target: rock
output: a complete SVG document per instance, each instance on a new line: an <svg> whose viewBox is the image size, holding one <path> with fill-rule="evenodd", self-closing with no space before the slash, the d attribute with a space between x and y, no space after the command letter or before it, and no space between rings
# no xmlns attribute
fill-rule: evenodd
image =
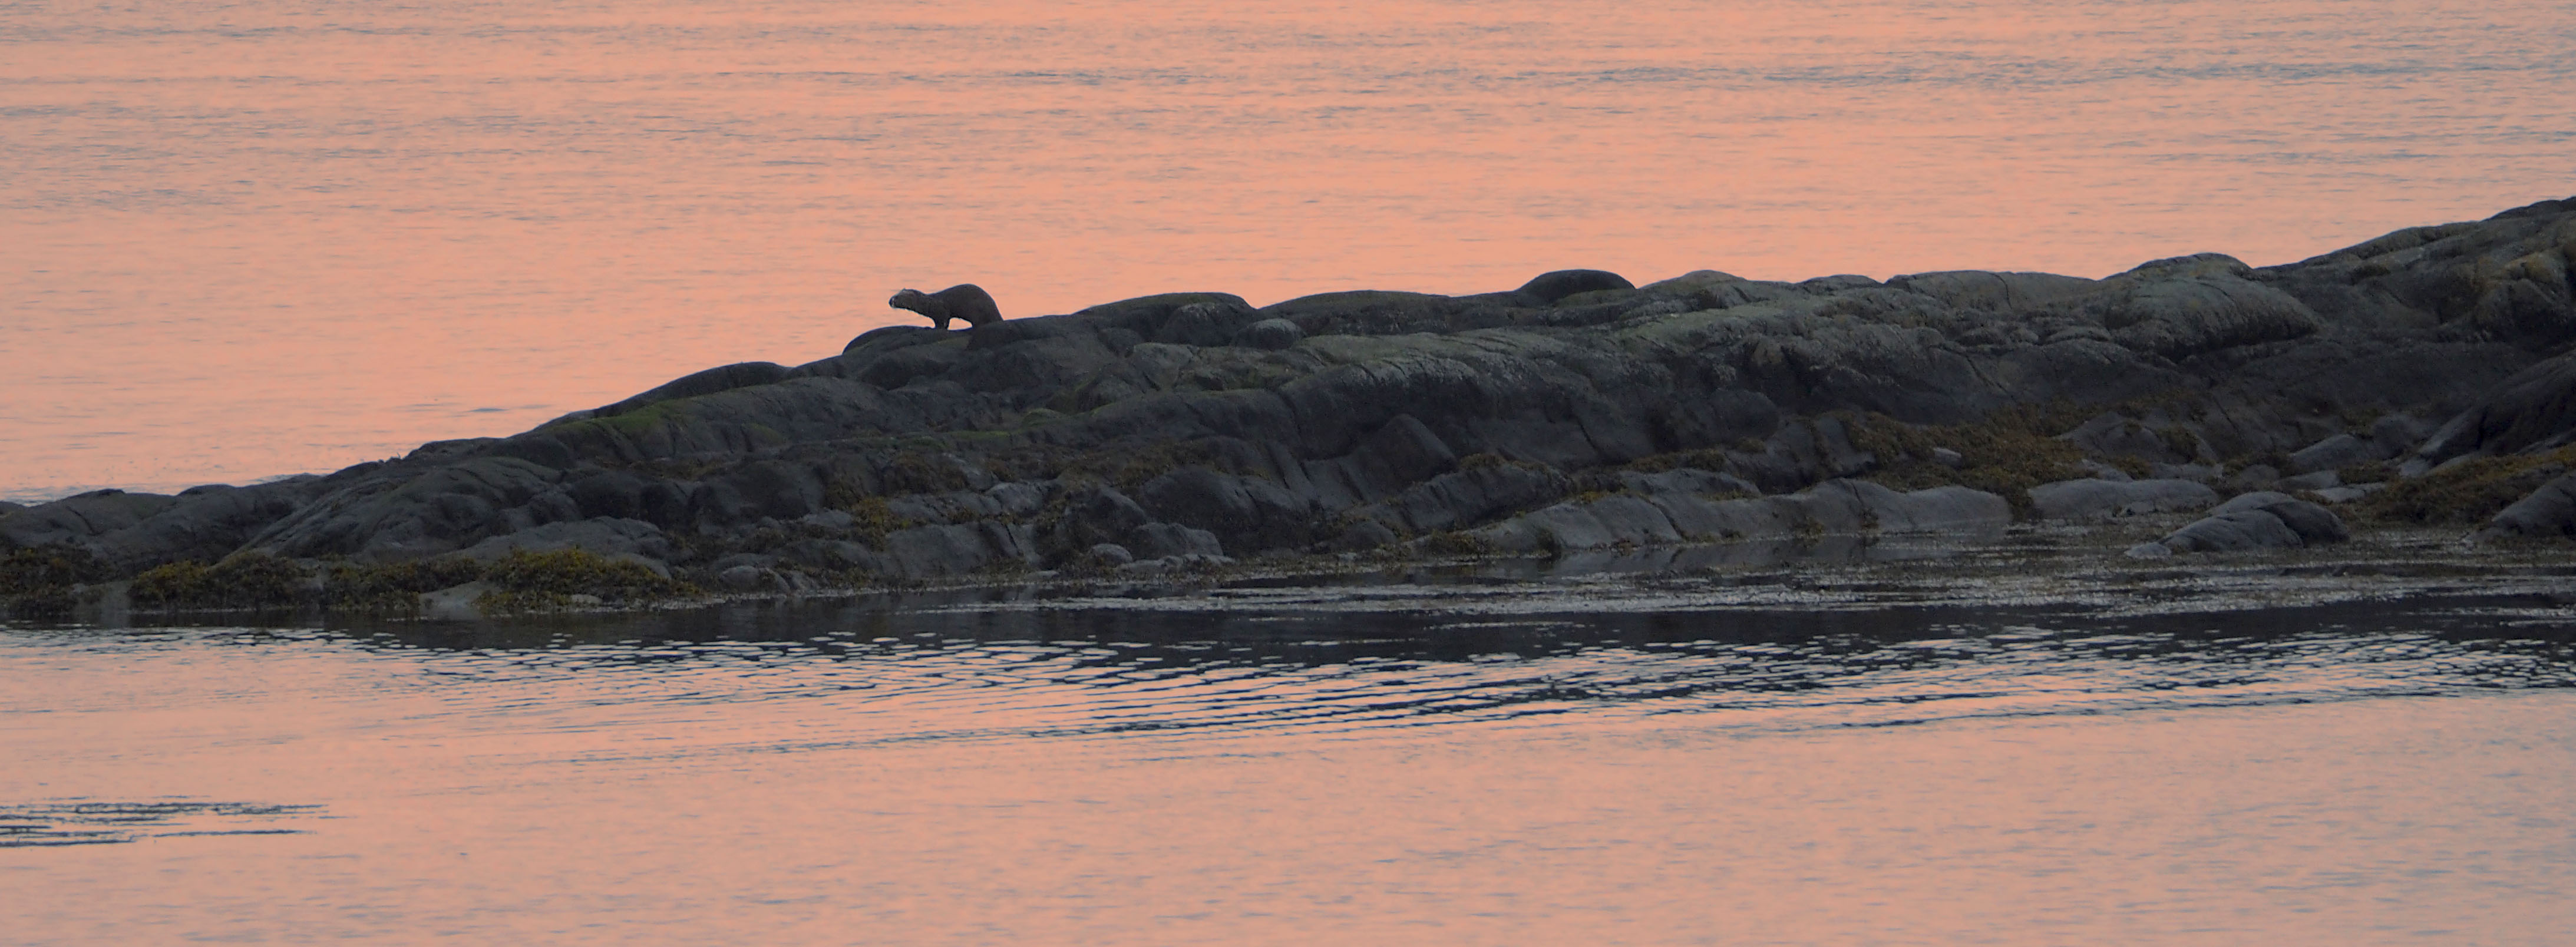
<svg viewBox="0 0 2576 947"><path fill-rule="evenodd" d="M1489 464L1433 477L1360 512L1411 532L1427 534L1474 525L1504 513L1530 509L1561 497L1570 490L1570 480L1551 468L1531 464ZM1359 538L1369 540L1367 548L1395 540L1392 532L1382 527Z"/></svg>
<svg viewBox="0 0 2576 947"><path fill-rule="evenodd" d="M2120 481L2082 479L2043 484L2028 491L2038 518L2056 520L2098 520L2153 513L2205 510L2220 502L2215 490L2190 480L2166 479Z"/></svg>
<svg viewBox="0 0 2576 947"><path fill-rule="evenodd" d="M463 556L489 562L516 552L548 552L566 549L579 549L606 557L632 556L658 564L670 558L673 549L667 535L653 524L631 519L601 518L544 524L508 534L486 538L461 551Z"/></svg>
<svg viewBox="0 0 2576 947"><path fill-rule="evenodd" d="M722 569L717 576L718 584L729 591L740 592L751 592L765 589L771 585L771 572L757 565L744 564Z"/></svg>
<svg viewBox="0 0 2576 947"><path fill-rule="evenodd" d="M2280 479L2279 469L2267 464L2251 464L2227 477L2226 484L2230 489L2238 491L2261 491L2270 490Z"/></svg>
<svg viewBox="0 0 2576 947"><path fill-rule="evenodd" d="M983 521L972 523L919 526L887 533L884 547L895 572L902 577L913 578L964 575L1002 564L1036 565L1039 561L1032 527Z"/></svg>
<svg viewBox="0 0 2576 947"><path fill-rule="evenodd" d="M1586 292L1633 289L1634 285L1626 279L1614 273L1598 270L1575 269L1554 271L1540 275L1519 288L1516 292L1532 297L1545 304L1554 304L1568 296Z"/></svg>
<svg viewBox="0 0 2576 947"><path fill-rule="evenodd" d="M106 489L88 492L19 510L0 518L0 548L24 548L60 544L87 547L92 540L133 527L181 502L177 497Z"/></svg>
<svg viewBox="0 0 2576 947"><path fill-rule="evenodd" d="M2342 485L2338 471L2328 469L2300 475L2280 478L2275 484L2275 488L2281 491L2318 491Z"/></svg>
<svg viewBox="0 0 2576 947"><path fill-rule="evenodd" d="M1245 347L1268 350L1282 350L1292 347L1304 338L1305 334L1295 322L1281 318L1268 318L1251 323L1236 334L1231 344Z"/></svg>
<svg viewBox="0 0 2576 947"><path fill-rule="evenodd" d="M491 584L480 580L421 594L419 598L419 614L425 620L452 622L481 620L486 617L477 603L482 596L495 590Z"/></svg>
<svg viewBox="0 0 2576 947"><path fill-rule="evenodd" d="M1469 537L1497 551L1525 553L1605 548L1610 546L1760 539L1786 539L1835 534L1969 532L1999 530L2010 522L2010 506L2000 497L1962 487L1943 487L1903 494L1865 481L1837 480L1791 495L1711 502L1683 492L1646 497L1613 496L1591 501L1561 503L1469 532Z"/></svg>
<svg viewBox="0 0 2576 947"><path fill-rule="evenodd" d="M2337 470L2357 464L2386 459L2394 455L2395 451L2382 452L2378 444L2347 433L2329 437L2289 455L2290 470L2300 474Z"/></svg>
<svg viewBox="0 0 2576 947"><path fill-rule="evenodd" d="M2074 466L2090 475L2092 479L2115 482L2127 482L2134 479L2125 471L2115 466L2088 458L2077 462Z"/></svg>
<svg viewBox="0 0 2576 947"><path fill-rule="evenodd" d="M1224 474L1194 465L1170 472L1139 487L1136 501L1153 517L1209 532L1229 547L1256 549L1304 547L1308 542L1312 507L1307 501L1267 480Z"/></svg>
<svg viewBox="0 0 2576 947"><path fill-rule="evenodd" d="M1129 533L1130 541L1124 544L1138 554L1139 558L1152 559L1192 555L1214 557L1223 555L1223 546L1212 532L1161 522L1150 522L1137 527Z"/></svg>
<svg viewBox="0 0 2576 947"><path fill-rule="evenodd" d="M1709 495L1735 494L1756 496L1761 492L1756 485L1732 474L1689 468L1679 468L1668 471L1648 473L1638 472L1623 472L1618 476L1623 486L1643 494L1662 494L1671 493Z"/></svg>
<svg viewBox="0 0 2576 947"><path fill-rule="evenodd" d="M2297 339L2324 328L2323 319L2297 298L2277 288L2254 281L2251 267L2222 254L2202 254L2151 262L2105 280L2094 292L2053 304L2059 311L2083 315L2109 330L2110 339L2126 347L2173 360L2256 343Z"/></svg>
<svg viewBox="0 0 2576 947"><path fill-rule="evenodd" d="M2552 538L2576 536L2576 474L2568 474L2548 482L2498 513L2475 536L2476 540L2485 541L2507 538Z"/></svg>
<svg viewBox="0 0 2576 947"><path fill-rule="evenodd" d="M2292 547L2305 545L2298 534L2279 518L2263 511L2249 510L2214 514L2189 524L2162 540L2162 544L2175 552L2213 552Z"/></svg>
<svg viewBox="0 0 2576 947"><path fill-rule="evenodd" d="M1764 282L1705 270L1640 288L1601 270L1551 273L1517 290L1461 296L1367 290L1305 296L1258 310L1226 293L1171 293L983 326L961 338L926 328L870 331L836 354L790 369L759 362L717 368L508 437L456 439L298 484L195 491L173 498L93 496L0 513L0 545L66 541L108 559L112 579L159 562L250 552L391 562L544 543L644 549L657 533L689 574L716 581L692 549L757 554L773 588L802 588L813 576L932 577L1076 562L1104 543L1151 562L1369 549L1410 538L1426 549L1605 549L1761 538L1789 545L1875 532L1993 528L2005 520L2002 499L1962 488L1901 494L1850 478L1955 468L1967 482L2019 481L2073 464L2108 484L2145 461L2155 480L2317 488L2350 457L2407 457L2410 470L2568 444L2576 306L2566 276L2576 239L2576 202L2543 202L2485 220L2405 230L2303 262L2256 269L2219 255L2160 260L2102 281L2001 272ZM2074 517L2208 503L2204 492L2166 483L2171 500L2050 484L2048 508ZM2251 509L2312 544L2341 525L2291 506ZM2198 461L2291 452L2292 480L2258 466L2229 481ZM2279 538L2255 521L2234 526L2254 543ZM2061 434L2030 458L2016 444ZM2092 420L2057 431L2070 406Z"/></svg>
<svg viewBox="0 0 2576 947"><path fill-rule="evenodd" d="M2197 449L2176 444L2175 440L2139 421L2115 412L2104 412L2058 438L2083 447L2088 453L2101 456L2134 458L2154 463L2171 463L2188 462L2194 458Z"/></svg>
<svg viewBox="0 0 2576 947"><path fill-rule="evenodd" d="M2462 456L2485 456L2552 449L2576 441L2576 350L2541 362L2506 379L2427 438L2404 469L2411 476Z"/></svg>
<svg viewBox="0 0 2576 947"><path fill-rule="evenodd" d="M1230 344L1241 334L1248 333L1251 326L1263 322L1285 320L1261 320L1249 307L1201 300L1176 307L1160 329L1150 337L1153 342L1192 346L1220 346Z"/></svg>
<svg viewBox="0 0 2576 947"><path fill-rule="evenodd" d="M2385 487L2384 482L2350 486L2333 486L2314 491L2316 496L2328 503L2343 504L2357 501Z"/></svg>
<svg viewBox="0 0 2576 947"><path fill-rule="evenodd" d="M2213 552L2296 547L2312 544L2346 541L2349 532L2339 518L2324 508L2274 491L2243 494L2217 507L2207 516L2184 527L2160 541L2173 552Z"/></svg>
<svg viewBox="0 0 2576 947"><path fill-rule="evenodd" d="M783 366L766 362L744 362L708 369L687 375L642 393L592 411L589 416L603 418L617 416L660 402L715 393L759 385L773 384L787 378L791 371Z"/></svg>
<svg viewBox="0 0 2576 947"><path fill-rule="evenodd" d="M1336 537L1328 545L1335 551L1351 552L1366 551L1395 543L1400 538L1392 529L1375 519L1364 518L1353 521Z"/></svg>
<svg viewBox="0 0 2576 947"><path fill-rule="evenodd" d="M1086 558L1090 563L1103 567L1113 567L1122 566L1134 561L1134 556L1126 547L1112 543L1102 543L1090 547L1085 554Z"/></svg>

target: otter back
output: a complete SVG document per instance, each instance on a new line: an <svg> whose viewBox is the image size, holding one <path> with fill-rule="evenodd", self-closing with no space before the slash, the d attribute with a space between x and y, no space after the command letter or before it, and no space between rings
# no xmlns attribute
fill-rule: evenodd
<svg viewBox="0 0 2576 947"><path fill-rule="evenodd" d="M925 294L913 289L903 289L888 301L890 306L913 311L930 318L939 329L946 330L953 319L964 319L972 326L980 326L1000 321L1002 317L994 300L986 291L973 284L961 284L930 294Z"/></svg>

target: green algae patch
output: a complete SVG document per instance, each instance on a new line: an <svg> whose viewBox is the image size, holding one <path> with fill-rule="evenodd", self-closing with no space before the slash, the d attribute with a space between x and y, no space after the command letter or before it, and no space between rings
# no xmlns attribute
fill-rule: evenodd
<svg viewBox="0 0 2576 947"><path fill-rule="evenodd" d="M2541 454L2475 458L2455 463L2413 479L2395 479L2357 504L2363 516L2383 522L2429 525L2473 525L2482 523L2551 480L2576 467L2576 446Z"/></svg>

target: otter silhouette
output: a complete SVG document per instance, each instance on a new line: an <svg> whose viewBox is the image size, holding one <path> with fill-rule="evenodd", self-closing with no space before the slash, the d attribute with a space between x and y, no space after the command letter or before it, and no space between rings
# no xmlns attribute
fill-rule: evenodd
<svg viewBox="0 0 2576 947"><path fill-rule="evenodd" d="M974 328L1003 320L997 305L988 293L974 284L961 284L930 294L907 288L901 290L888 301L890 306L915 312L932 319L938 329L947 330L953 319L964 319Z"/></svg>

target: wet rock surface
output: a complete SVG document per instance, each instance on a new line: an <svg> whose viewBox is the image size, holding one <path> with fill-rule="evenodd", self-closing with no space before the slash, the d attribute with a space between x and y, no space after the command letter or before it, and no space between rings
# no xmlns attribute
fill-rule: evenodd
<svg viewBox="0 0 2576 947"><path fill-rule="evenodd" d="M2576 440L2576 200L2544 202L2481 221L2410 229L2295 264L2257 268L2218 254L2155 261L2100 281L2043 274L1962 272L1768 282L1707 270L1641 286L1604 270L1553 271L1510 291L1456 297L1385 291L1323 293L1258 308L1228 293L1169 293L951 333L910 325L867 331L838 354L795 367L753 362L710 369L515 436L429 443L406 457L320 476L159 496L104 491L0 513L0 547L39 572L108 581L179 563L266 556L310 571L571 550L638 564L701 588L757 592L1083 569L1183 569L1333 555L1546 554L1826 535L1978 534L2033 523L2091 524L2212 510L2158 543L2167 553L2309 547L2350 533L2344 517L2304 497L2338 502L2370 522L2435 523L2428 509L2494 536L2565 537L2562 488L2528 460ZM2456 480L2494 494L2447 507L2423 492Z"/></svg>

